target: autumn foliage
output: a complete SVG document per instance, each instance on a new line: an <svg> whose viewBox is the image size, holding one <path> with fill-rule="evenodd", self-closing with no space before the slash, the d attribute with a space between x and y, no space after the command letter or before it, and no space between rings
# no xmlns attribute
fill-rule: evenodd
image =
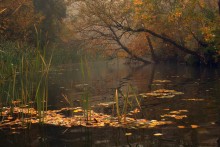
<svg viewBox="0 0 220 147"><path fill-rule="evenodd" d="M74 25L79 26L78 29L85 35L88 40L89 36L94 41L98 36L98 40L102 39L112 44L112 42L118 44L118 47L125 51L126 54L131 57L144 62L142 57L152 53L154 48L155 55L161 56L159 57L170 55L180 58L179 61L183 61L185 56L188 54L192 56L202 63L205 64L210 64L212 62L218 62L219 54L219 20L218 5L217 1L197 0L190 1L188 0L175 1L169 0L157 0L159 1L145 0L117 1L111 1L95 0L93 1L81 0L78 4L79 13L77 21L75 21ZM147 37L142 34L150 35L152 43L151 50L147 38Z"/></svg>
<svg viewBox="0 0 220 147"><path fill-rule="evenodd" d="M34 29L34 25L37 27L44 18L40 13L36 13L34 9L33 2L32 0L3 0L1 1L0 10L0 26L1 38L5 39L6 40L21 40L28 41L32 40L35 32Z"/></svg>

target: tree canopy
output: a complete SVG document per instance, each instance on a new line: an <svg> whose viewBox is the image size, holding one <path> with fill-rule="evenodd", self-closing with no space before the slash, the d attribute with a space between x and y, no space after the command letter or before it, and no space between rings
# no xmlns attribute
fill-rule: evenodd
<svg viewBox="0 0 220 147"><path fill-rule="evenodd" d="M61 29L62 19L65 18L66 14L66 5L64 1L65 0L9 0L3 0L1 1L0 10L0 26L1 38L7 40L17 40L30 42L35 42L35 33L36 35L35 28L36 28L42 32L41 36L43 40L49 39L50 40L54 40L59 37L58 36L59 33Z"/></svg>
<svg viewBox="0 0 220 147"><path fill-rule="evenodd" d="M120 49L124 50L129 56L138 60L148 63L148 61L144 59L144 55L136 54L137 50L128 45L135 40L135 38L141 34L149 35L153 38L152 41L153 46L158 49L157 52L161 50L169 50L164 45L172 45L174 49L171 51L183 58L187 53L197 58L202 63L207 64L211 61L215 63L219 54L219 22L218 3L217 1L197 0L177 0L144 0L146 1L138 0L123 0L119 1L113 0L105 1L107 0L95 0L91 1L87 0L79 0L74 2L77 3L78 15L78 19L74 24L75 28L79 31L81 36L85 39L90 39L90 45L92 41L96 45L104 44L106 48L113 50L113 53L120 51ZM149 43L146 37L141 39L146 42L146 46ZM149 51L148 48L145 52Z"/></svg>
<svg viewBox="0 0 220 147"><path fill-rule="evenodd" d="M0 9L0 27L1 39L10 40L23 40L28 41L32 40L33 36L34 29L34 25L38 26L44 18L44 16L40 13L36 13L34 9L33 1L31 0L9 0L11 1L6 0L2 0L1 2Z"/></svg>

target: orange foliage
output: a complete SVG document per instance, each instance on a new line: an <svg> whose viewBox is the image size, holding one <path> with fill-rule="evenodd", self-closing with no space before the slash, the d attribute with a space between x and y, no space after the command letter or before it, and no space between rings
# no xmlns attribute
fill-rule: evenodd
<svg viewBox="0 0 220 147"><path fill-rule="evenodd" d="M27 40L31 39L28 37L33 36L34 27L34 23L36 25L40 23L43 18L40 14L36 14L34 10L33 0L3 0L1 1L0 10L0 29L1 37L4 37L5 39L16 40Z"/></svg>
<svg viewBox="0 0 220 147"><path fill-rule="evenodd" d="M142 5L143 4L142 0L135 0L132 2L136 5Z"/></svg>
<svg viewBox="0 0 220 147"><path fill-rule="evenodd" d="M128 45L131 50L133 53L133 54L141 56L144 56L149 49L148 48L148 44L146 38L146 33L141 33L137 35L136 35Z"/></svg>

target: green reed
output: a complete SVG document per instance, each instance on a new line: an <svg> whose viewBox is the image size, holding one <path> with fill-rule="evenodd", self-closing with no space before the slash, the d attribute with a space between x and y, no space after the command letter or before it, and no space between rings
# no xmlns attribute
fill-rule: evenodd
<svg viewBox="0 0 220 147"><path fill-rule="evenodd" d="M91 117L91 111L90 102L90 98L89 93L90 95L89 89L90 88L84 85L86 82L87 81L90 79L90 68L88 63L86 57L85 58L81 57L81 59L80 66L82 75L83 83L83 94L81 95L81 99L82 107L84 111L84 115L87 121L89 121Z"/></svg>
<svg viewBox="0 0 220 147"><path fill-rule="evenodd" d="M133 108L134 102L133 102L134 100L136 104L141 111L141 107L140 102L134 88L130 85L128 85L127 91L125 93L121 92L120 93L120 97L119 94L118 89L116 89L115 94L115 98L116 110L116 114L119 122L121 122L122 117L124 118L124 122L126 121L126 117L128 112L128 108L134 109ZM123 99L121 99L123 104L122 109L121 111L120 109L120 105L119 103L121 97ZM131 96L130 97L130 92L133 95Z"/></svg>
<svg viewBox="0 0 220 147"><path fill-rule="evenodd" d="M44 114L46 110L47 112L48 96L48 76L52 60L53 53L51 55L48 62L46 60L46 51L48 42L45 46L42 47L41 38L41 30L39 31L35 26L37 40L36 45L37 43L36 52L35 63L34 67L36 68L35 71L38 71L39 75L38 79L37 78L37 82L38 80L35 94L35 100L37 104L37 109L39 117L40 122L43 122ZM34 76L34 72L32 75Z"/></svg>
<svg viewBox="0 0 220 147"><path fill-rule="evenodd" d="M47 110L48 92L48 76L52 59L52 55L47 61L45 54L47 46L41 47L40 39L40 34L36 28L37 40L36 47L32 47L25 44L17 44L13 42L3 41L0 42L3 48L1 48L0 57L2 59L0 65L0 102L3 106L7 106L12 108L15 107L14 103L17 102L16 106L23 108L29 108L35 106L30 104L35 102L37 111L38 111L39 121L43 123L43 115L45 110ZM23 118L26 116L20 116Z"/></svg>
<svg viewBox="0 0 220 147"><path fill-rule="evenodd" d="M116 109L116 111L119 123L121 120L121 116L119 106L119 100L118 91L116 88L115 95Z"/></svg>

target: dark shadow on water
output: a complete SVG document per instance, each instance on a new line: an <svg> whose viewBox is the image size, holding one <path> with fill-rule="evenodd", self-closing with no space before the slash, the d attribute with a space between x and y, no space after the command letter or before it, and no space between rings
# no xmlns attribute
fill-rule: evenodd
<svg viewBox="0 0 220 147"><path fill-rule="evenodd" d="M202 146L219 146L218 141L220 133L220 127L205 127L201 129L192 129L188 128L184 129L176 129L173 127L163 127L151 129L137 129L113 128L109 127L103 128L92 128L78 127L68 128L49 126L39 126L33 125L30 131L28 129L20 134L8 135L1 135L1 146L45 146L62 147L64 146L69 147L74 146L78 147L105 146L141 146L146 147L150 146L161 147L191 146L189 147ZM205 130L214 133L211 135L205 134ZM163 133L163 136L154 136L155 133ZM126 137L126 133L130 133L132 134Z"/></svg>

